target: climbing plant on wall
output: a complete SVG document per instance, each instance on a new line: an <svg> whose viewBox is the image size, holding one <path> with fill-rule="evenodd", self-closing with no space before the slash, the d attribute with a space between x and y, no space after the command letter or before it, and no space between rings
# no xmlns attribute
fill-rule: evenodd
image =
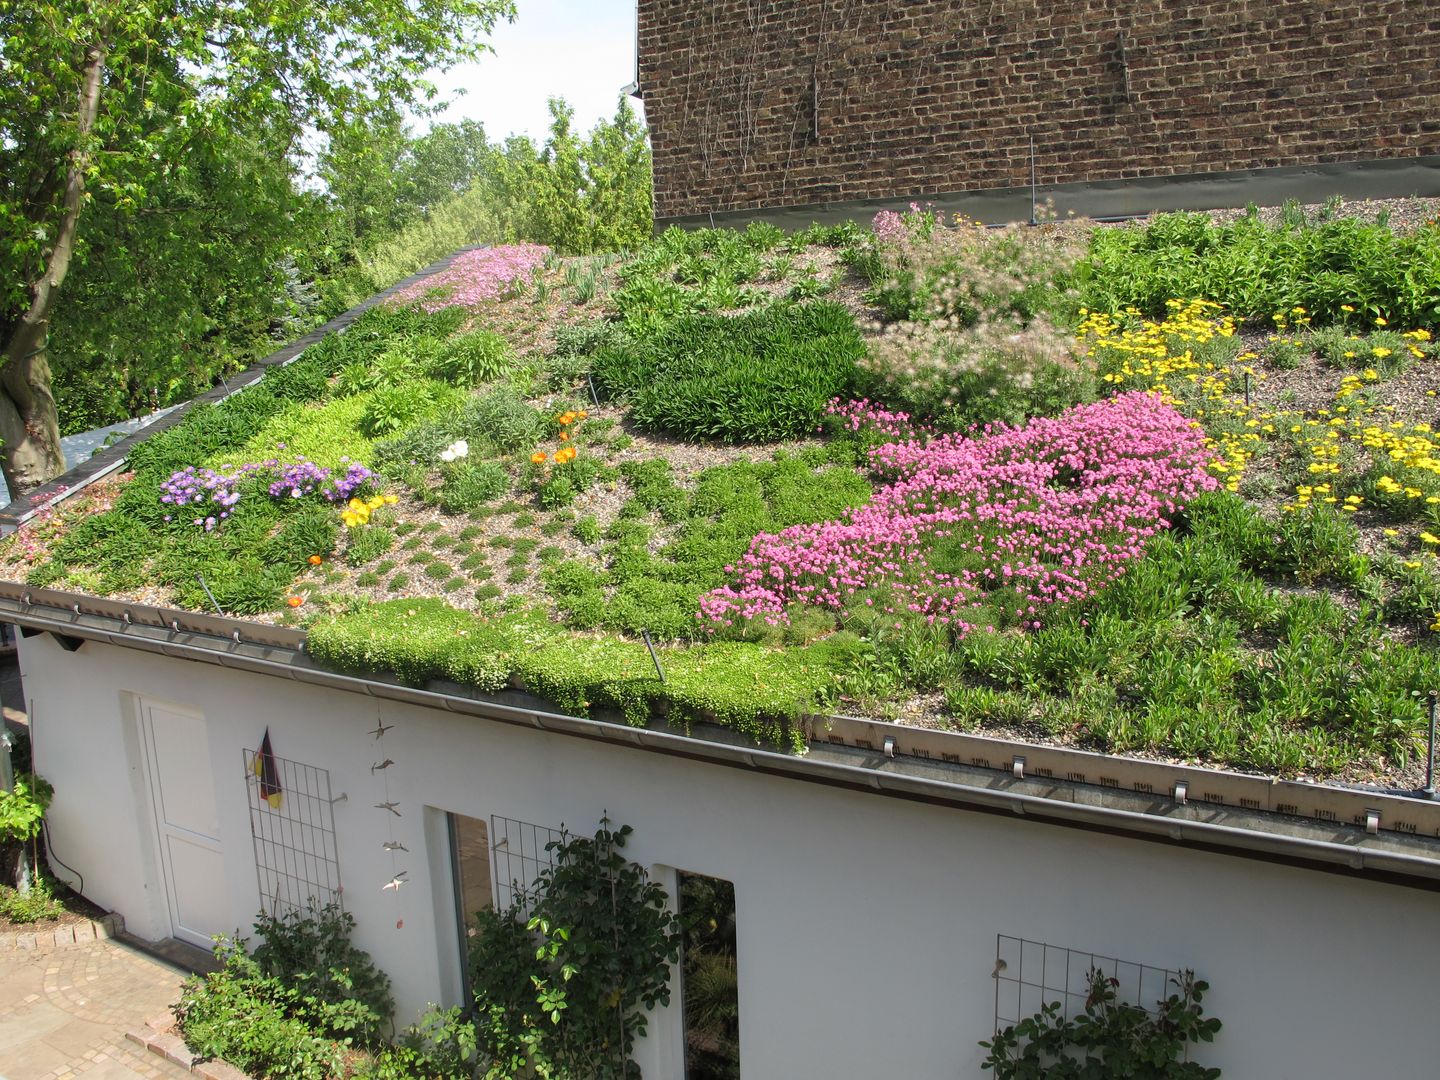
<svg viewBox="0 0 1440 1080"><path fill-rule="evenodd" d="M630 1057L636 1039L646 1032L648 1011L670 1000L669 972L678 955L682 935L663 888L621 853L632 830L603 818L594 837L564 837L546 846L554 861L507 910L481 912L471 954L471 983L477 1006L476 1028L486 1078L526 1075L593 1080L638 1077L641 1070Z"/></svg>

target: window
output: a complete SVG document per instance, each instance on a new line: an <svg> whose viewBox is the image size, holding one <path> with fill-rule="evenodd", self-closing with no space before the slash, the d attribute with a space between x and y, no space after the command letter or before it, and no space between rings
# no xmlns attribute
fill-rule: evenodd
<svg viewBox="0 0 1440 1080"><path fill-rule="evenodd" d="M474 922L475 913L492 908L493 896L490 861L489 831L486 820L450 813L447 817L452 858L457 924L460 929L460 967L465 1003L470 1001L468 952L470 937L477 932Z"/></svg>
<svg viewBox="0 0 1440 1080"><path fill-rule="evenodd" d="M685 1080L734 1080L740 1076L738 990L735 893L733 883L716 878L682 872L677 875L677 911L686 929L682 961L682 1003L685 1033Z"/></svg>

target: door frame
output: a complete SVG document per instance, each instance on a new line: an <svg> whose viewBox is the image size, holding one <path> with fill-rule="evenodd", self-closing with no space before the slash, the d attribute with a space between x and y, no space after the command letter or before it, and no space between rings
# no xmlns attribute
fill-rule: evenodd
<svg viewBox="0 0 1440 1080"><path fill-rule="evenodd" d="M165 834L163 800L155 735L149 711L155 707L196 719L205 725L208 737L208 723L204 714L193 708L135 694L134 701L141 759L149 805L148 817L152 847L160 877L160 894L163 902L159 907L169 931L168 936L200 948L209 949L213 944L209 937L181 925L174 872ZM178 826L173 828L206 842L198 846L209 848L211 844L223 867L224 849L222 840Z"/></svg>

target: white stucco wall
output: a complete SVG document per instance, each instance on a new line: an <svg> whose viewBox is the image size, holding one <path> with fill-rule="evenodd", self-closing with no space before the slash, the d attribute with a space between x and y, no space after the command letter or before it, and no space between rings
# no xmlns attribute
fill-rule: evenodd
<svg viewBox="0 0 1440 1080"><path fill-rule="evenodd" d="M20 644L26 692L33 699L37 765L57 786L51 828L60 857L84 872L89 896L122 912L134 933L158 938L168 932L128 695L142 695L199 710L207 719L215 782L233 927L249 928L258 902L241 758L269 725L276 755L328 768L334 791L349 796L334 808L346 904L359 923L359 941L391 976L402 1015L455 992L454 938L441 815L425 808L591 830L602 812L635 828L631 858L732 880L736 890L743 1071L747 1078L977 1077L994 1010L996 934L1013 935L1172 968L1193 968L1213 986L1205 1006L1225 1027L1203 1058L1233 1080L1342 1080L1371 1075L1435 1075L1430 991L1440 963L1435 894L1310 871L812 785L406 706L90 643L74 655L37 636ZM395 727L384 742L392 796L403 804L395 835L409 847L410 886L382 893L392 865L380 844L387 834L370 730L380 716ZM660 1022L646 1075L675 1077L673 1024Z"/></svg>

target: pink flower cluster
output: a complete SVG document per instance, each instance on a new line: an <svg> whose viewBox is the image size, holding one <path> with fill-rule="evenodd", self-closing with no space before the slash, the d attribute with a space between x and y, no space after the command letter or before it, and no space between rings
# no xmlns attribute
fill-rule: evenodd
<svg viewBox="0 0 1440 1080"><path fill-rule="evenodd" d="M875 216L872 222L872 231L877 240L882 243L898 241L904 238L906 233L906 227L900 214L890 210L881 210Z"/></svg>
<svg viewBox="0 0 1440 1080"><path fill-rule="evenodd" d="M472 306L498 295L514 281L529 274L543 263L550 252L548 246L521 244L471 250L458 255L446 269L421 280L396 293L392 302L402 303L416 302L423 311L434 312L446 307Z"/></svg>
<svg viewBox="0 0 1440 1080"><path fill-rule="evenodd" d="M786 607L797 602L842 611L861 590L885 589L881 604L951 626L961 635L976 627L983 607L1037 629L1043 608L1084 599L1122 574L1128 564L1142 556L1148 539L1169 526L1168 518L1199 493L1217 486L1205 469L1204 434L1153 394L1128 393L1015 428L998 425L933 440L887 443L870 452L875 467L889 479L868 504L835 521L758 535L738 565L728 568L736 581L701 598L701 616L719 625L757 618L772 624L787 622ZM931 562L943 550L949 571Z"/></svg>
<svg viewBox="0 0 1440 1080"><path fill-rule="evenodd" d="M893 441L904 442L929 438L934 430L928 425L914 421L910 414L902 411L892 411L866 399L844 401L837 397L827 404L826 415L837 417L845 430L855 433L863 432L881 435Z"/></svg>

